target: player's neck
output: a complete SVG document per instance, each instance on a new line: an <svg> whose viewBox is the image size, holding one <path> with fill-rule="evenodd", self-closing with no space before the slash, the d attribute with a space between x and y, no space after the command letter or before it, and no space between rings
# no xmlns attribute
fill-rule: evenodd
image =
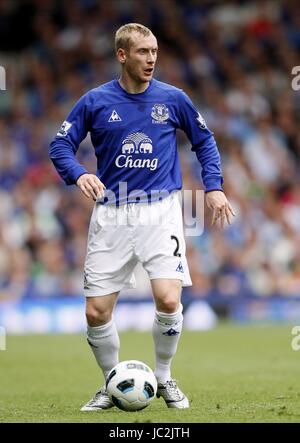
<svg viewBox="0 0 300 443"><path fill-rule="evenodd" d="M149 86L149 81L145 82L137 82L130 78L122 74L119 80L119 83L124 90L129 93L134 94L141 93L145 91Z"/></svg>

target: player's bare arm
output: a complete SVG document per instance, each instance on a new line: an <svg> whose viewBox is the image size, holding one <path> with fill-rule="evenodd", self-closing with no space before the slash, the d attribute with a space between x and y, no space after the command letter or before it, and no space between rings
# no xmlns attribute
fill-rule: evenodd
<svg viewBox="0 0 300 443"><path fill-rule="evenodd" d="M102 198L104 194L104 190L106 189L105 185L102 183L96 175L87 173L82 175L78 178L78 179L76 183L82 192L87 198L92 198L95 202L98 198Z"/></svg>
<svg viewBox="0 0 300 443"><path fill-rule="evenodd" d="M216 224L219 219L223 229L226 221L230 225L235 214L231 205L227 199L223 191L216 190L212 191L206 193L206 202L208 207L213 211L212 220L212 225Z"/></svg>

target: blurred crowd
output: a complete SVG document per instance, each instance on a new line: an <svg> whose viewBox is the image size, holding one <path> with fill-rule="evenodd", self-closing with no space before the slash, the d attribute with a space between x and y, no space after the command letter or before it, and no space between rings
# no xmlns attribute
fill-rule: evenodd
<svg viewBox="0 0 300 443"><path fill-rule="evenodd" d="M86 91L118 76L119 67L114 57L114 34L117 28L127 22L140 22L151 28L158 38L159 56L155 77L185 90L197 105L208 125L214 132L221 155L225 182L224 188L236 212L234 223L223 231L211 225L211 213L205 209L205 229L201 236L187 237L187 252L193 285L189 292L193 297L212 297L216 295L229 298L254 294L260 296L300 296L300 92L292 89L292 68L300 64L300 6L298 1L230 1L226 2L187 0L67 0L21 1L1 0L0 5L0 64L6 68L6 91L0 91L0 299L16 300L22 297L77 296L82 294L82 278L88 225L93 203L86 199L75 186L68 187L61 181L48 158L49 144L74 103ZM178 135L185 189L201 189L200 167L185 135ZM81 145L78 156L91 172L96 172L93 150L88 137Z"/></svg>

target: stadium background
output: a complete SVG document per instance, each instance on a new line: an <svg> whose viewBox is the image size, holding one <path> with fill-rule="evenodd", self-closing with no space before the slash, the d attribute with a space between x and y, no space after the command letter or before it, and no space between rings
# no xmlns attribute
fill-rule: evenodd
<svg viewBox="0 0 300 443"><path fill-rule="evenodd" d="M6 70L6 91L0 91L0 324L9 332L77 331L84 328L82 285L82 269L85 254L87 231L92 205L75 187L66 187L60 180L48 158L49 143L76 100L89 89L117 77L119 70L113 51L114 30L126 22L140 22L152 28L159 40L159 56L155 77L185 90L197 105L214 133L221 153L225 180L225 190L237 213L235 222L223 232L210 226L210 213L206 210L204 234L200 236L187 238L187 253L193 284L192 288L184 291L183 298L187 311L193 305L193 314L186 325L192 329L211 327L217 321L209 305L218 316L246 322L296 321L300 314L300 136L299 132L300 94L292 89L292 68L300 64L300 8L297 1L218 1L132 0L67 0L23 1L3 0L0 4L0 63ZM124 329L134 327L146 330L152 321L153 305L149 301L149 285L141 273L138 291L123 294L122 299L131 301L120 305L118 317ZM199 165L184 135L178 135L185 189L201 189ZM95 164L90 142L88 138L80 145L79 158L94 172Z"/></svg>

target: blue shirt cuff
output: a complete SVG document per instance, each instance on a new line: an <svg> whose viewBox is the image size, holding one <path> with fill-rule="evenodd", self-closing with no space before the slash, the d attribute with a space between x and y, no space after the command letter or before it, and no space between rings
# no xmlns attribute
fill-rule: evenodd
<svg viewBox="0 0 300 443"><path fill-rule="evenodd" d="M205 187L205 192L213 191L214 190L218 190L223 191L222 185L223 183L223 179L220 175L219 177L216 177L206 178L204 185Z"/></svg>
<svg viewBox="0 0 300 443"><path fill-rule="evenodd" d="M66 184L69 185L76 184L77 181L80 176L88 172L83 166L79 165L69 171L67 181L66 179Z"/></svg>

